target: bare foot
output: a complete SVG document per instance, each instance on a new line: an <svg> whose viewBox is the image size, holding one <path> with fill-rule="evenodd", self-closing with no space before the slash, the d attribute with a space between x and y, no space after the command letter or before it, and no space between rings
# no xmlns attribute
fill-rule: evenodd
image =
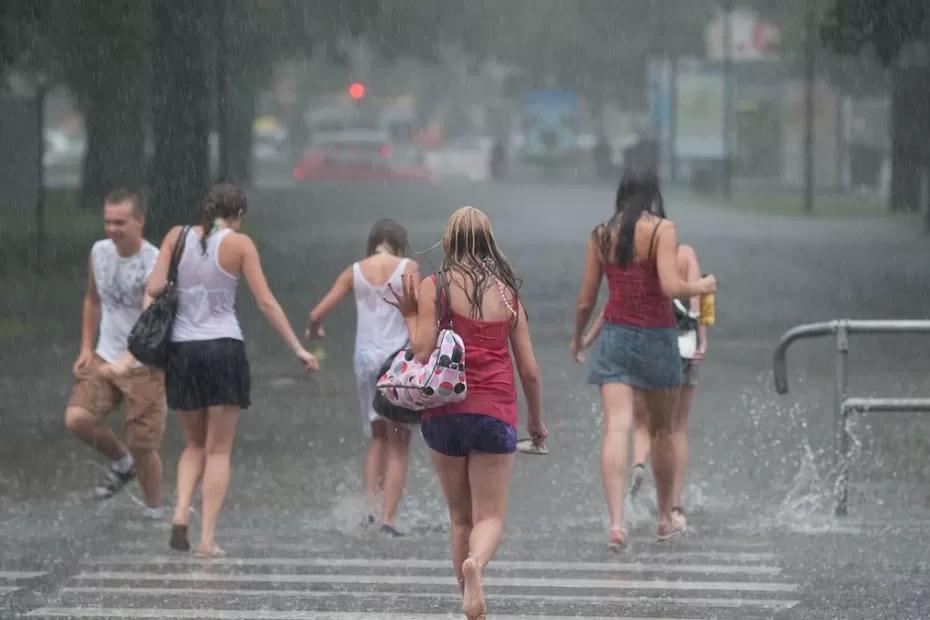
<svg viewBox="0 0 930 620"><path fill-rule="evenodd" d="M677 536L681 535L685 530L685 525L681 523L671 522L661 522L657 524L656 534L658 542L665 542L670 540Z"/></svg>
<svg viewBox="0 0 930 620"><path fill-rule="evenodd" d="M486 612L486 604L483 592L483 585L482 581L481 568L477 560L473 557L469 557L462 563L462 569L464 580L463 607L463 611L467 619L472 620L484 620Z"/></svg>
<svg viewBox="0 0 930 620"><path fill-rule="evenodd" d="M214 544L210 545L205 545L201 544L194 553L195 557L211 559L225 557L227 553Z"/></svg>
<svg viewBox="0 0 930 620"><path fill-rule="evenodd" d="M616 528L611 528L608 546L609 551L619 552L625 549L628 545L628 533L626 529L621 527Z"/></svg>

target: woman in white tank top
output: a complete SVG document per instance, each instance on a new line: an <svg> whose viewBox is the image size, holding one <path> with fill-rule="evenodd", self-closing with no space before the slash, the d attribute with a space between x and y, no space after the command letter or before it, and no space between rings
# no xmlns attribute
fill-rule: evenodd
<svg viewBox="0 0 930 620"><path fill-rule="evenodd" d="M369 440L364 465L364 489L370 513L364 524L373 524L380 499L381 531L390 536L401 536L395 526L396 511L406 483L410 436L409 427L380 417L373 409L377 376L386 359L407 343L408 335L403 316L385 300L391 284L398 291L404 275L418 274L417 263L404 257L407 244L407 231L393 220L381 219L373 227L369 235L366 258L348 267L341 273L328 293L310 313L307 334L311 339L325 337L322 321L350 292L354 293L357 312L357 326L353 358L362 428Z"/></svg>
<svg viewBox="0 0 930 620"><path fill-rule="evenodd" d="M166 235L159 258L147 283L146 291L154 298L164 292L171 258L178 243L184 243L177 274L178 308L173 327L165 380L168 406L176 411L185 436L186 446L178 465L177 498L172 523L171 548L183 551L190 550L187 527L193 493L202 478L202 518L201 541L196 554L209 557L224 555L214 541L215 527L229 482L231 450L239 411L250 405L250 375L242 334L235 310L235 301L240 275L244 276L262 312L305 368L314 371L318 366L317 360L304 349L266 283L257 250L251 239L239 231L246 208L246 198L241 189L222 183L211 188L203 202L200 225L187 229L177 226Z"/></svg>

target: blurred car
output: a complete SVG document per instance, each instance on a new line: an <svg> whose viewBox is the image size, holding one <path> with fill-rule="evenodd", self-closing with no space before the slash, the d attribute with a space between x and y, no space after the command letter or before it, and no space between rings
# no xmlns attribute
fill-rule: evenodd
<svg viewBox="0 0 930 620"><path fill-rule="evenodd" d="M426 153L425 160L426 166L433 179L450 178L463 178L475 181L485 181L490 177L493 142L491 138L476 136L465 136L445 142L442 146Z"/></svg>
<svg viewBox="0 0 930 620"><path fill-rule="evenodd" d="M429 173L415 150L394 147L382 131L348 130L328 133L317 133L304 158L293 169L292 176L297 181L322 180L429 180Z"/></svg>

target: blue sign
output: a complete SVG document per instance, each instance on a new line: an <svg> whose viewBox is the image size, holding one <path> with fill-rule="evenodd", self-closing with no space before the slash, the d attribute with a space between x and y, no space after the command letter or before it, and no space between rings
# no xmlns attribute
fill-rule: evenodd
<svg viewBox="0 0 930 620"><path fill-rule="evenodd" d="M542 90L528 92L524 97L523 126L525 140L523 152L527 158L545 160L560 159L570 154L575 149L577 140L578 100L575 92L562 90Z"/></svg>

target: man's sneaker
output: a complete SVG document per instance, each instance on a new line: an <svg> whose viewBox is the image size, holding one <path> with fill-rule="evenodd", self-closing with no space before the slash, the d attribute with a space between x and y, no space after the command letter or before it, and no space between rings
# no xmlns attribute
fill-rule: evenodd
<svg viewBox="0 0 930 620"><path fill-rule="evenodd" d="M380 532L386 536L390 538L397 538L404 537L405 534L397 530L394 526L387 524L382 524L380 528Z"/></svg>
<svg viewBox="0 0 930 620"><path fill-rule="evenodd" d="M633 466L630 478L630 498L635 500L641 489L645 475L645 468L643 464L637 464Z"/></svg>
<svg viewBox="0 0 930 620"><path fill-rule="evenodd" d="M98 500L104 500L112 497L121 490L129 482L136 477L135 471L133 466L125 473L119 472L111 467L109 471L102 478L95 489L95 494Z"/></svg>

